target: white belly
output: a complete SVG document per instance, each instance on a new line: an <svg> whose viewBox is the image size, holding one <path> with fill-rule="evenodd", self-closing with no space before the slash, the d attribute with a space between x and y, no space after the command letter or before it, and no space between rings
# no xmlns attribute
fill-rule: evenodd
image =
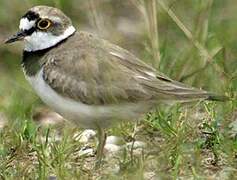
<svg viewBox="0 0 237 180"><path fill-rule="evenodd" d="M82 103L62 96L52 89L44 80L42 74L42 68L39 73L32 77L25 76L26 78L43 101L58 113L67 119L73 121L77 124L85 128L95 128L99 126L102 127L107 127L113 125L114 121L129 120L135 120L149 109L148 107L144 106L144 103L138 104L131 104L133 103L126 104L102 106L88 105Z"/></svg>

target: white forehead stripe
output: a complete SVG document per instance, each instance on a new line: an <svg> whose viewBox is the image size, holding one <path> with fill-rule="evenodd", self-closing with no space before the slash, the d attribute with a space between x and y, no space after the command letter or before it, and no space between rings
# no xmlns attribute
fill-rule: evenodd
<svg viewBox="0 0 237 180"><path fill-rule="evenodd" d="M34 26L35 22L36 21L31 20L33 21L30 21L26 18L22 18L20 21L19 29L24 30L28 30L32 28Z"/></svg>

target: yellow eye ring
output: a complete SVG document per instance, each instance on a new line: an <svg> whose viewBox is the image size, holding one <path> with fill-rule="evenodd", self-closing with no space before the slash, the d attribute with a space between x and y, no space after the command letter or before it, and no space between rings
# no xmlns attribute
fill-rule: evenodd
<svg viewBox="0 0 237 180"><path fill-rule="evenodd" d="M50 20L46 19L43 19L39 20L37 24L37 28L41 29L39 30L45 30L47 29L51 26L52 22Z"/></svg>

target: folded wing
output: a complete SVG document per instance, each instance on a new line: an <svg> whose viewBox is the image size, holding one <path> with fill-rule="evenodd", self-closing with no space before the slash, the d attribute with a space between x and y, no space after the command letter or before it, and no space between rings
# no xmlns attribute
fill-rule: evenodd
<svg viewBox="0 0 237 180"><path fill-rule="evenodd" d="M54 48L54 56L46 56L47 62L44 69L45 74L44 78L49 85L56 91L63 96L76 100L78 100L86 104L101 105L124 103L149 102L153 102L170 100L189 101L202 99L217 100L222 100L223 98L208 92L193 88L178 82L171 79L147 65L126 50L84 32L79 32L64 44L72 47L66 50L62 47ZM71 43L72 40L78 42L76 43Z"/></svg>

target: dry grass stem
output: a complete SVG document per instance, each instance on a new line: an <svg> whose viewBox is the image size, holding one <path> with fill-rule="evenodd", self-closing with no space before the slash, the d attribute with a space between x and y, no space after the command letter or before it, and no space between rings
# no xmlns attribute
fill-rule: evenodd
<svg viewBox="0 0 237 180"><path fill-rule="evenodd" d="M130 1L143 15L144 17L146 13L145 10L144 5L142 1L143 0L130 0Z"/></svg>
<svg viewBox="0 0 237 180"><path fill-rule="evenodd" d="M159 66L160 59L159 44L158 28L157 17L157 4L156 0L150 0L148 1L144 1L146 12L145 17L147 24L148 30L148 34L150 39L152 51L153 56L154 60L153 63L154 67L158 68Z"/></svg>
<svg viewBox="0 0 237 180"><path fill-rule="evenodd" d="M153 66L157 68L159 68L160 59L159 44L158 28L157 15L157 4L156 0L148 0L150 1L142 0L130 0L131 3L140 11L144 18L146 22L146 24L148 31L148 35L150 40L152 53L153 59Z"/></svg>
<svg viewBox="0 0 237 180"><path fill-rule="evenodd" d="M100 12L99 8L100 2L101 4L100 0L88 0L88 4L91 12L90 14L92 23L92 25L96 27L99 33L102 37L105 37L107 33L105 32L107 32L105 26L105 24L103 16Z"/></svg>
<svg viewBox="0 0 237 180"><path fill-rule="evenodd" d="M207 64L208 63L213 64L214 68L222 75L225 75L226 77L226 74L218 65L213 63L212 61L214 56L210 55L210 54L206 48L197 40L196 40L191 32L184 24L176 15L170 8L168 8L162 0L157 0L158 3L162 8L170 17L176 24L184 33L186 36L193 44L199 51L201 56L203 57ZM206 65L205 63L204 68Z"/></svg>

